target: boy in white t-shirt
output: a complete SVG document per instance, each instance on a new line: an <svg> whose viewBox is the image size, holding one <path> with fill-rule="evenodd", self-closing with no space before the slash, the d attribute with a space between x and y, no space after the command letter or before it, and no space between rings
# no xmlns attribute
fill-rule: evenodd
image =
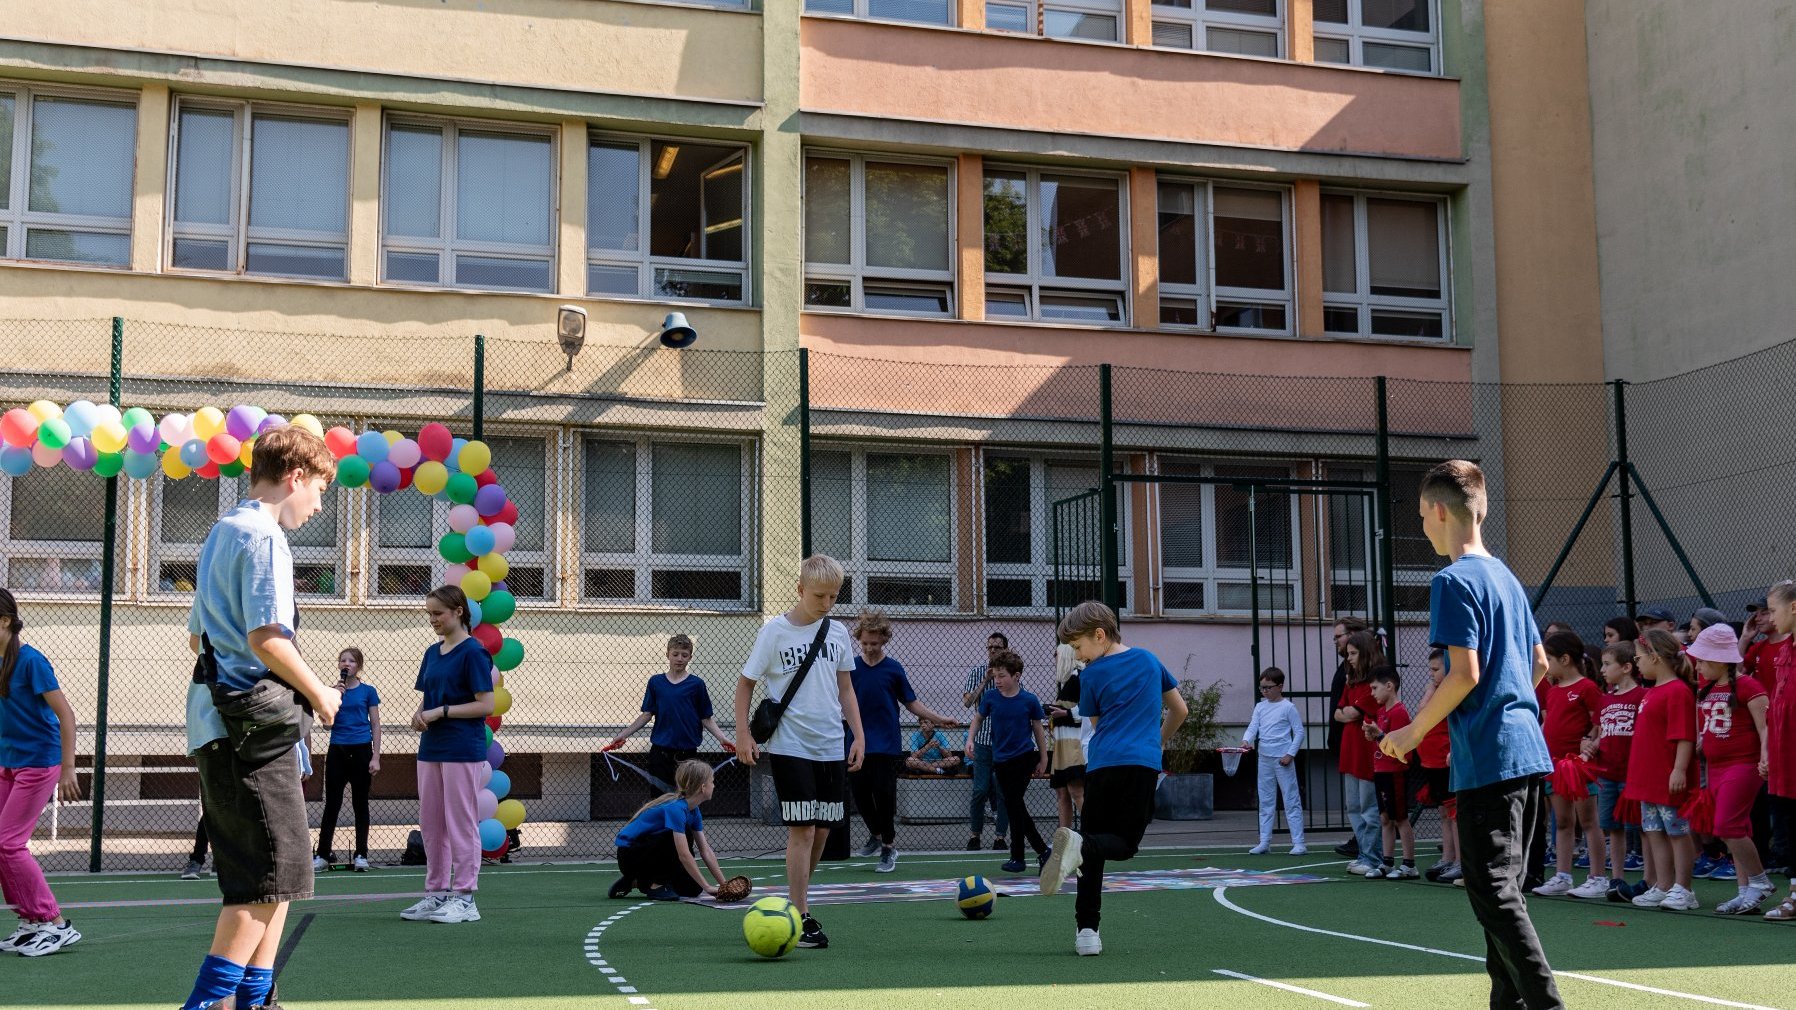
<svg viewBox="0 0 1796 1010"><path fill-rule="evenodd" d="M808 882L823 853L829 827L844 818L845 772L859 770L864 753L864 734L851 680L855 654L846 626L832 621L811 669L796 693L788 699L791 685L823 621L835 602L845 575L841 565L829 556L815 555L802 562L796 606L763 625L737 683L734 708L739 735L737 760L754 766L763 749L767 752L788 835L786 860L790 899L804 918L800 948L826 948L829 941L808 909ZM751 695L757 682L764 683L768 695L787 705L777 729L765 745L757 745L748 732ZM844 763L844 721L854 735Z"/></svg>
<svg viewBox="0 0 1796 1010"><path fill-rule="evenodd" d="M1259 841L1250 854L1263 854L1270 849L1278 796L1282 790L1293 844L1291 855L1306 854L1303 811L1294 760L1305 738L1304 725L1295 705L1282 694L1286 676L1278 667L1268 667L1259 677L1259 688L1263 697L1256 705L1243 738L1243 745L1257 750L1258 759Z"/></svg>

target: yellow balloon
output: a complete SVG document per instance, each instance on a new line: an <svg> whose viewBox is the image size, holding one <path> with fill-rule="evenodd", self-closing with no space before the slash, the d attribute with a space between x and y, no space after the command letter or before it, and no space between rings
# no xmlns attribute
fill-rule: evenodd
<svg viewBox="0 0 1796 1010"><path fill-rule="evenodd" d="M445 488L449 475L447 469L441 462L427 461L418 466L414 474L413 485L421 494L434 495L441 493Z"/></svg>
<svg viewBox="0 0 1796 1010"><path fill-rule="evenodd" d="M493 676L495 688L503 688L505 685L505 675L502 673L495 670Z"/></svg>
<svg viewBox="0 0 1796 1010"><path fill-rule="evenodd" d="M179 453L179 447L170 446L161 458L161 467L164 473L171 479L180 480L190 475L192 471L181 459Z"/></svg>
<svg viewBox="0 0 1796 1010"><path fill-rule="evenodd" d="M464 445L458 457L459 466L462 473L477 477L491 466L491 449L482 441L475 440Z"/></svg>
<svg viewBox="0 0 1796 1010"><path fill-rule="evenodd" d="M126 444L126 434L123 425L115 420L96 426L91 435L92 444L102 453L117 453L122 451Z"/></svg>
<svg viewBox="0 0 1796 1010"><path fill-rule="evenodd" d="M225 418L223 413L216 408L208 406L196 411L192 418L195 437L202 441L208 441L215 435L224 430Z"/></svg>
<svg viewBox="0 0 1796 1010"><path fill-rule="evenodd" d="M503 716L509 711L512 705L512 698L510 692L502 686L495 685L494 694L495 706L493 715Z"/></svg>
<svg viewBox="0 0 1796 1010"><path fill-rule="evenodd" d="M513 799L506 799L498 803L495 813L496 819L508 830L517 829L525 819L525 807L520 801Z"/></svg>
<svg viewBox="0 0 1796 1010"><path fill-rule="evenodd" d="M491 593L492 581L489 576L480 571L470 570L460 579L460 586L465 594L471 599L478 601L483 600Z"/></svg>
<svg viewBox="0 0 1796 1010"><path fill-rule="evenodd" d="M241 450L239 456L239 461L245 468L252 466L252 458L254 439L244 441L241 445Z"/></svg>
<svg viewBox="0 0 1796 1010"><path fill-rule="evenodd" d="M61 417L63 412L60 406L51 401L45 400L33 401L26 410L41 422L54 418Z"/></svg>
<svg viewBox="0 0 1796 1010"><path fill-rule="evenodd" d="M381 434L390 446L400 440L403 436L398 430L384 430Z"/></svg>
<svg viewBox="0 0 1796 1010"><path fill-rule="evenodd" d="M509 571L509 565L504 556L497 553L490 553L480 557L477 563L478 571L484 574L493 582L498 582L504 580Z"/></svg>
<svg viewBox="0 0 1796 1010"><path fill-rule="evenodd" d="M290 419L290 424L304 429L323 439L324 431L323 426L315 416L308 413L301 413Z"/></svg>

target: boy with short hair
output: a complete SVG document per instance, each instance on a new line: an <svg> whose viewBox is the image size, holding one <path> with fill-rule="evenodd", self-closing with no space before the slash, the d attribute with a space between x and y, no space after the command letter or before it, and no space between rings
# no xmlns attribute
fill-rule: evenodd
<svg viewBox="0 0 1796 1010"><path fill-rule="evenodd" d="M1416 879L1414 830L1409 818L1406 768L1404 762L1379 751L1374 754L1373 768L1375 793L1381 820L1383 863L1368 870L1365 879ZM1411 724L1411 718L1399 695L1401 680L1396 670L1387 666L1373 671L1371 689L1379 708L1368 731L1376 740ZM1400 837L1403 848L1403 862L1397 866L1394 857L1396 842Z"/></svg>
<svg viewBox="0 0 1796 1010"><path fill-rule="evenodd" d="M974 755L974 738L982 726L990 725L994 768L1014 832L1010 835L1009 858L1001 867L1005 872L1020 873L1027 868L1022 856L1025 841L1035 852L1039 867L1045 867L1049 852L1025 806L1025 797L1031 776L1045 774L1050 756L1046 726L1046 712L1036 695L1021 688L1020 679L1024 664L1020 656L1007 649L993 656L989 664L994 686L984 692L970 728L964 755L970 760Z"/></svg>
<svg viewBox="0 0 1796 1010"><path fill-rule="evenodd" d="M1483 547L1480 528L1488 507L1483 472L1471 461L1453 460L1434 467L1420 483L1418 507L1424 531L1436 551L1452 560L1431 582L1431 644L1447 651L1447 674L1413 723L1386 736L1380 747L1390 758L1405 758L1435 724L1448 719L1451 745L1451 778L1458 805L1463 879L1472 910L1486 933L1493 1006L1547 1010L1564 1006L1524 901L1521 882L1530 844L1544 815L1541 778L1552 771L1533 689L1544 678L1548 660L1526 594L1512 572Z"/></svg>
<svg viewBox="0 0 1796 1010"><path fill-rule="evenodd" d="M1040 880L1042 894L1056 894L1066 877L1078 871L1075 950L1078 955L1097 955L1103 951L1099 931L1104 863L1108 860L1128 860L1135 854L1151 819L1166 745L1189 713L1173 677L1152 653L1122 644L1116 614L1101 602L1087 601L1073 608L1060 622L1057 635L1087 664L1081 672L1079 712L1092 720L1094 732L1087 746L1086 799L1082 813L1084 834L1063 826L1056 830Z"/></svg>
<svg viewBox="0 0 1796 1010"><path fill-rule="evenodd" d="M785 710L776 730L765 746L788 835L786 858L789 898L803 916L800 948L825 949L829 941L808 909L808 883L823 853L830 826L844 818L845 773L860 769L864 754L864 732L851 679L854 653L847 629L840 622L830 622L811 669L796 692L790 688L839 593L845 573L839 563L828 556L814 555L801 563L797 604L764 624L736 685L734 708L737 728L750 727L750 700L755 684L764 682L768 697L780 700ZM738 741L738 760L752 768L764 749L748 733ZM844 721L854 734L844 761Z"/></svg>
<svg viewBox="0 0 1796 1010"><path fill-rule="evenodd" d="M1303 809L1294 762L1305 738L1303 722L1294 704L1281 694L1287 677L1279 667L1268 667L1259 677L1259 687L1262 697L1255 707L1243 737L1243 745L1257 752L1259 808L1259 839L1250 854L1264 854L1270 850L1279 794L1283 793L1292 842L1291 855L1306 855Z"/></svg>
<svg viewBox="0 0 1796 1010"><path fill-rule="evenodd" d="M603 748L602 753L616 750L633 734L653 719L655 723L647 763L649 793L654 796L677 791L674 783L677 767L682 761L694 759L702 742L701 729L711 735L727 753L735 750L734 742L724 736L716 722L708 687L702 679L689 674L688 668L694 653L692 639L682 633L669 637L666 650L668 670L650 677L641 704L641 714Z"/></svg>
<svg viewBox="0 0 1796 1010"><path fill-rule="evenodd" d="M188 624L190 649L201 656L211 696L192 699L190 718L215 728L199 731L195 754L204 812L214 851L214 870L224 901L210 949L183 1010L209 1010L231 1000L246 1010L270 1004L274 966L290 901L309 899L313 892L311 843L299 763L290 747L272 757L251 746L241 753L231 740L235 724L288 723L303 740L305 719L293 710L296 693L325 726L333 722L340 698L312 673L292 641L298 621L294 597L293 561L285 530L297 529L320 510L322 495L336 471L335 459L321 438L291 425L271 429L256 440L247 495L213 525L200 552L195 597Z"/></svg>
<svg viewBox="0 0 1796 1010"><path fill-rule="evenodd" d="M900 708L938 724L952 722L918 700L903 666L885 651L892 637L891 622L881 610L865 609L853 627L853 637L862 649L851 676L856 702L866 734L861 768L848 777L856 808L868 827L868 840L855 854L865 857L878 855L877 872L888 873L896 870L897 780L907 758L899 723Z"/></svg>

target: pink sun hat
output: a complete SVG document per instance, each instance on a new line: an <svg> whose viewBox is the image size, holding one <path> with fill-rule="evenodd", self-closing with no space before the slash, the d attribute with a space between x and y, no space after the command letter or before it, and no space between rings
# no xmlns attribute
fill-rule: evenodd
<svg viewBox="0 0 1796 1010"><path fill-rule="evenodd" d="M1703 629L1685 652L1691 659L1734 664L1738 664L1744 661L1739 649L1737 635L1728 624L1715 624Z"/></svg>

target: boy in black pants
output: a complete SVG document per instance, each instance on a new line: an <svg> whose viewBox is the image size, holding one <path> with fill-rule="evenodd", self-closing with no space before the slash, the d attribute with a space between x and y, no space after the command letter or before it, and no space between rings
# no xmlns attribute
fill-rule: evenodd
<svg viewBox="0 0 1796 1010"><path fill-rule="evenodd" d="M1010 859L1000 867L1006 872L1019 873L1027 869L1022 855L1025 839L1035 852L1039 867L1046 867L1048 850L1025 806L1025 796L1031 775L1045 774L1050 754L1044 721L1047 714L1036 696L1020 687L1023 660L1014 652L1005 649L993 656L988 664L995 686L984 692L969 730L965 753L968 761L974 760L974 738L982 725L990 722L994 769L1012 829L1009 849Z"/></svg>

